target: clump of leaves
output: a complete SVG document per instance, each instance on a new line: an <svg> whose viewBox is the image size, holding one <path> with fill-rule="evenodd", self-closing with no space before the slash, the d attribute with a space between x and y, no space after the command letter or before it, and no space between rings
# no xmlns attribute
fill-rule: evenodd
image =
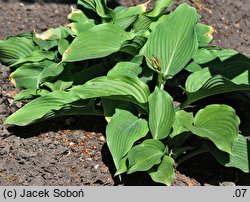
<svg viewBox="0 0 250 202"><path fill-rule="evenodd" d="M174 167L195 155L205 152L209 152L223 165L229 167L235 167L249 174L249 162L250 146L249 142L239 131L240 120L233 108L225 104L211 103L203 108L206 98L219 94L227 95L229 100L233 98L228 93L235 92L248 98L250 89L249 78L250 59L236 51L208 45L212 38L213 28L199 22L200 16L195 9L187 4L182 4L170 13L165 13L166 8L172 5L172 0L156 0L154 7L148 11L146 3L128 8L122 6L112 9L107 6L105 0L78 0L78 9L73 9L68 18L71 23L64 27L53 28L41 33L25 33L10 37L0 43L0 62L10 67L13 71L10 76L14 85L22 91L16 96L14 101L33 100L8 117L5 123L24 126L60 116L71 115L93 115L104 116L108 122L106 130L107 145L112 155L116 170L116 175L128 174L140 171L146 171L155 182L171 185L174 175Z"/></svg>

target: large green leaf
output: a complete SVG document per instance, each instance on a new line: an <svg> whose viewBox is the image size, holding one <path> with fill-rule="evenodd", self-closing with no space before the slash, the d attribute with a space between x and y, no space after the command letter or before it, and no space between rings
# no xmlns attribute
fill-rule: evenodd
<svg viewBox="0 0 250 202"><path fill-rule="evenodd" d="M155 165L160 163L161 159L164 154L165 148L164 144L160 141L155 139L149 139L134 147L128 152L129 168L127 172L129 174L130 174L137 171L146 171L153 167Z"/></svg>
<svg viewBox="0 0 250 202"><path fill-rule="evenodd" d="M63 56L62 61L67 62L71 62L78 61L95 58L99 58L104 57L113 53L119 51L122 45L126 40L130 40L134 37L133 33L126 32L118 26L111 24L101 24L79 34L73 41L64 53Z"/></svg>
<svg viewBox="0 0 250 202"><path fill-rule="evenodd" d="M92 99L88 100L78 100L74 102L65 104L58 110L51 110L46 113L42 118L35 121L33 122L35 123L41 121L50 119L63 116L85 115L99 116L103 116L103 112L99 110L97 106L96 107L95 99Z"/></svg>
<svg viewBox="0 0 250 202"><path fill-rule="evenodd" d="M233 145L232 152L232 154L228 154L219 150L215 147L213 145L209 144L209 149L210 151L217 160L219 162L223 165L227 167L234 167L242 170L243 172L248 173L250 172L250 141L245 137L241 135L240 134L237 140Z"/></svg>
<svg viewBox="0 0 250 202"><path fill-rule="evenodd" d="M198 44L197 37L195 32L194 27L200 17L194 8L191 7L186 4L182 4L172 13L163 21L156 26L152 31L145 46L142 50L142 54L145 55L148 64L150 68L159 70L166 78L172 77L183 69L198 49Z"/></svg>
<svg viewBox="0 0 250 202"><path fill-rule="evenodd" d="M169 134L172 128L175 118L175 111L173 103L173 98L164 90L160 89L156 87L153 93L150 95L148 100L149 104L149 127L154 139L162 139L166 138Z"/></svg>
<svg viewBox="0 0 250 202"><path fill-rule="evenodd" d="M186 88L187 100L183 103L181 104L181 108L185 107L187 105L203 98L218 94L231 92L238 91L249 91L250 89L250 85L246 84L237 84L224 77L220 75L218 75L212 76L210 70L207 68L202 69L202 70L195 72L189 76L187 80L186 81ZM241 77L241 79L238 77L236 81L241 82L244 78Z"/></svg>
<svg viewBox="0 0 250 202"><path fill-rule="evenodd" d="M206 106L204 109L199 110L194 119L194 126L184 125L195 134L203 138L206 138L212 141L216 146L219 149L230 154L234 154L233 153L232 147L238 137L239 127L240 121L233 108L229 106L225 105L214 104Z"/></svg>
<svg viewBox="0 0 250 202"><path fill-rule="evenodd" d="M148 132L148 125L146 120L142 119L140 119L129 112L124 110L116 110L116 112L107 126L106 130L107 144L112 155L117 170L120 166L122 158L124 157L131 148L135 142L145 136ZM120 172L119 170L116 172Z"/></svg>
<svg viewBox="0 0 250 202"><path fill-rule="evenodd" d="M54 60L55 56L55 53L51 51L47 51L35 50L35 51L30 54L30 55L19 59L14 63L11 65L9 66L11 67L19 65L24 63L33 62L39 62L43 60Z"/></svg>
<svg viewBox="0 0 250 202"><path fill-rule="evenodd" d="M170 157L166 155L165 154L162 160L162 161L156 170L154 169L150 170L149 173L149 174L154 181L160 183L162 183L168 186L170 186L172 181L174 178L174 165L175 161Z"/></svg>
<svg viewBox="0 0 250 202"><path fill-rule="evenodd" d="M30 63L24 64L13 72L10 76L11 79L14 84L17 88L19 88L26 89L24 88L30 89L34 89L38 88L38 80L39 76L46 67L48 67L55 63L48 61L42 61L44 62Z"/></svg>
<svg viewBox="0 0 250 202"><path fill-rule="evenodd" d="M20 59L24 58L28 56L34 51L36 50L36 48L32 40L21 37L12 37L4 41L1 41L0 39L0 55L1 55L0 59L0 63L7 65L10 65L14 63Z"/></svg>
<svg viewBox="0 0 250 202"><path fill-rule="evenodd" d="M68 104L76 101L80 99L75 93L71 92L61 92L57 91L55 92L49 93L30 102L13 114L6 119L4 123L7 124L12 124L22 126L37 122L37 121L42 120L44 116L56 110L58 110Z"/></svg>
<svg viewBox="0 0 250 202"><path fill-rule="evenodd" d="M122 100L130 101L140 105L141 106L146 109L145 106L148 100L148 97L150 93L147 85L137 78L131 78L123 76L124 77L118 77L116 78L104 76L103 77L99 77L89 81L83 85L80 85L72 88L71 91L72 91L78 94L82 99L98 97L108 97L117 99Z"/></svg>

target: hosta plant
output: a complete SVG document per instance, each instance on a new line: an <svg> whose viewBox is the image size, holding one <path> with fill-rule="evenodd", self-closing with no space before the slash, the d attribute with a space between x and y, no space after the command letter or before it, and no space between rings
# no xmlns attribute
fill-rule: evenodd
<svg viewBox="0 0 250 202"><path fill-rule="evenodd" d="M214 28L199 22L200 16L194 8L185 3L178 6L174 11L165 12L173 4L172 0L156 0L153 8L148 8L148 3L142 4L128 8L121 6L112 9L108 7L105 0L78 0L78 9L74 8L68 16L69 25L49 29L42 33L23 33L16 36L12 36L0 42L0 63L9 66L12 71L10 77L12 82L21 92L15 97L14 102L26 100L32 100L5 120L5 124L24 126L60 116L85 115L103 116L107 119L106 136L107 144L112 156L116 171L115 175L121 176L125 173L129 174L140 171L146 171L155 182L171 185L174 175L175 167L194 156L205 152L210 153L224 166L237 168L249 174L250 145L248 140L239 130L240 120L239 115L230 105L222 104L232 99L241 98L241 102L246 102L249 95L249 77L250 59L236 51L209 45ZM210 101L206 106L206 99L222 93L223 102Z"/></svg>

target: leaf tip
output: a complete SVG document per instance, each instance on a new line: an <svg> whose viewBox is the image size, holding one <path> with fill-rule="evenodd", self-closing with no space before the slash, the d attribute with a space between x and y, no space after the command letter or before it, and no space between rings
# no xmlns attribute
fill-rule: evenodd
<svg viewBox="0 0 250 202"><path fill-rule="evenodd" d="M68 53L70 53L71 49L69 48L67 48L63 54L62 59L62 61L60 62L66 61L66 58L65 58Z"/></svg>
<svg viewBox="0 0 250 202"><path fill-rule="evenodd" d="M213 33L216 33L216 30L212 27L210 25L209 30L206 34L205 32L205 36L209 38L210 42L213 38Z"/></svg>
<svg viewBox="0 0 250 202"><path fill-rule="evenodd" d="M10 75L9 78L10 81L15 88L16 86L16 82L14 78Z"/></svg>

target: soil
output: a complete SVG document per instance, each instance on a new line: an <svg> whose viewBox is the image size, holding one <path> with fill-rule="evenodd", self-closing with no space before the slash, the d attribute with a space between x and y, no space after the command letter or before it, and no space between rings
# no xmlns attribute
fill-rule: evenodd
<svg viewBox="0 0 250 202"><path fill-rule="evenodd" d="M159 185L152 182L146 174L140 173L124 176L121 183L118 178L113 177L115 171L110 153L105 142L105 119L98 117L90 117L86 116L74 117L65 117L26 127L3 126L3 121L23 104L21 103L11 106L10 104L16 93L16 91L8 79L10 72L7 67L0 65L0 185L117 185ZM182 2L187 2L198 8L201 4L199 11L202 17L202 21L213 26L216 30L214 37L213 44L238 50L238 51L250 56L250 0L240 0L236 1L232 0L198 0L199 4L195 4L188 0L181 0L175 2L176 6ZM35 29L37 31L43 31L51 27L56 27L67 23L66 15L71 11L70 6L74 5L75 1L65 1L61 0L54 1L36 0L32 1L28 0L24 1L12 0L0 0L0 39L4 39L8 36ZM175 178L172 185L177 186L216 185L226 186L243 185L250 185L250 176L236 169L225 168L220 165L209 155L202 155L194 158L189 162L183 164L177 168ZM130 5L137 4L142 1L136 0L132 0L128 1L123 0L115 2L124 5ZM250 136L249 132L245 135ZM64 2L72 2L68 4Z"/></svg>

